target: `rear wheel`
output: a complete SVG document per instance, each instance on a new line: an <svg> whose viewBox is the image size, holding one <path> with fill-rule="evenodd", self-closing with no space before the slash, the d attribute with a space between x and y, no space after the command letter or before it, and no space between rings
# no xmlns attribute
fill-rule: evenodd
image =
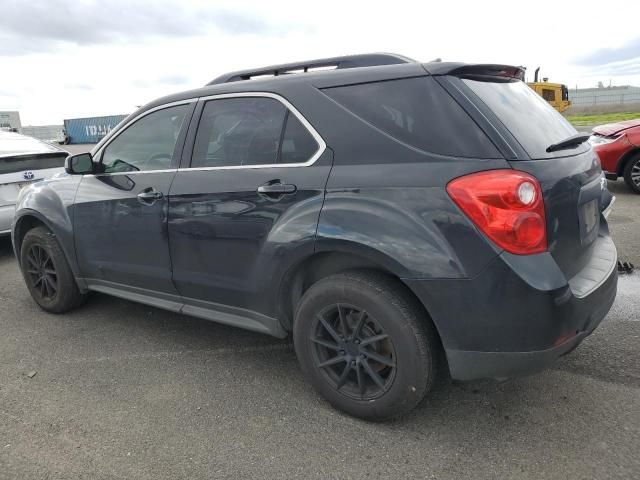
<svg viewBox="0 0 640 480"><path fill-rule="evenodd" d="M637 155L630 160L625 167L624 174L624 179L627 185L636 193L640 193L640 155Z"/></svg>
<svg viewBox="0 0 640 480"><path fill-rule="evenodd" d="M40 307L49 312L56 313L63 313L80 305L85 297L79 290L72 273L60 246L52 233L44 227L40 226L28 231L22 242L20 257L21 268L27 286L32 297Z"/></svg>
<svg viewBox="0 0 640 480"><path fill-rule="evenodd" d="M379 420L401 415L415 407L431 387L436 375L436 353L439 346L434 328L423 310L398 282L377 273L353 272L328 277L313 285L304 295L297 310L294 326L295 349L303 371L310 382L333 406L360 418Z"/></svg>

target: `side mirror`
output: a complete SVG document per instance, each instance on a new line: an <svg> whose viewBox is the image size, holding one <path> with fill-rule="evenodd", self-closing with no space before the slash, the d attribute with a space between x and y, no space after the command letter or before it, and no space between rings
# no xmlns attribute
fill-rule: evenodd
<svg viewBox="0 0 640 480"><path fill-rule="evenodd" d="M94 166L93 159L91 153L85 153L70 155L65 159L65 169L68 174L89 174L94 173Z"/></svg>

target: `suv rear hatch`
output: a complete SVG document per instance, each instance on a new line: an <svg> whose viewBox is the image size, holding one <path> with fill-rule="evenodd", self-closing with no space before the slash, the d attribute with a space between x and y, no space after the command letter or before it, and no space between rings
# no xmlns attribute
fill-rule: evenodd
<svg viewBox="0 0 640 480"><path fill-rule="evenodd" d="M513 78L485 76L462 77L462 81L498 118L527 154L509 162L514 169L527 172L537 178L541 185L545 206L547 230L548 249L567 279L571 279L590 262L600 229L601 213L608 198L598 159L588 143L581 138L558 149L548 148L579 134L571 124L523 82Z"/></svg>

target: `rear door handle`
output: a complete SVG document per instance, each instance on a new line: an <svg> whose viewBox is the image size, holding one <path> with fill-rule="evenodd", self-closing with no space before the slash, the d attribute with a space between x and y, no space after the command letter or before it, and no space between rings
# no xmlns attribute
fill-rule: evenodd
<svg viewBox="0 0 640 480"><path fill-rule="evenodd" d="M297 187L292 184L272 183L274 184L266 184L258 187L257 191L262 194L269 195L276 195L291 194L297 192Z"/></svg>
<svg viewBox="0 0 640 480"><path fill-rule="evenodd" d="M163 193L154 189L155 188L151 187L144 190L137 195L139 202L150 205L154 203L157 200L163 198Z"/></svg>

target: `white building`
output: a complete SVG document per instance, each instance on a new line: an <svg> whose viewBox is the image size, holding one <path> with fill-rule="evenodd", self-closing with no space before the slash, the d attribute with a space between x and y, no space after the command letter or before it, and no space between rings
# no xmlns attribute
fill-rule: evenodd
<svg viewBox="0 0 640 480"><path fill-rule="evenodd" d="M0 129L9 129L18 131L21 127L20 115L18 111L0 111Z"/></svg>

